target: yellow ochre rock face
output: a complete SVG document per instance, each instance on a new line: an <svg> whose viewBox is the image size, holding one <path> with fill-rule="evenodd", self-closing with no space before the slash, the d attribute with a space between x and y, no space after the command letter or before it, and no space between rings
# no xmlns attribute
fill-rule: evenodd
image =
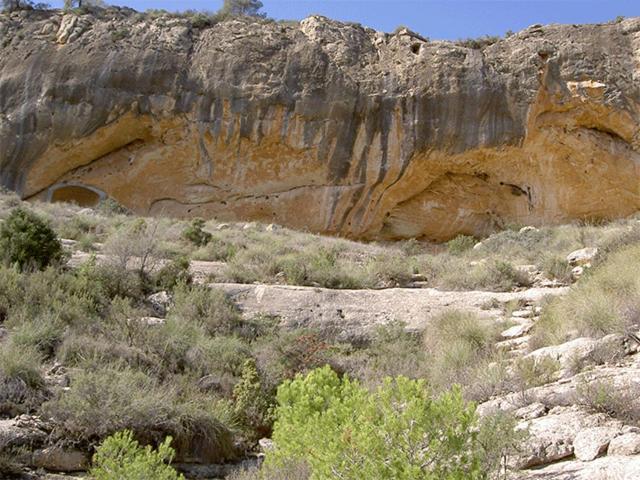
<svg viewBox="0 0 640 480"><path fill-rule="evenodd" d="M485 235L510 224L550 224L579 219L605 219L630 215L640 210L640 18L602 25L533 26L508 38L475 49L451 42L431 41L403 28L392 35L315 16L294 24L237 18L200 30L183 18L152 18L114 9L80 16L58 12L20 12L0 16L0 183L19 192L23 198L90 204L109 196L140 214L264 221L312 231L365 239L423 238L440 242L459 234Z"/></svg>

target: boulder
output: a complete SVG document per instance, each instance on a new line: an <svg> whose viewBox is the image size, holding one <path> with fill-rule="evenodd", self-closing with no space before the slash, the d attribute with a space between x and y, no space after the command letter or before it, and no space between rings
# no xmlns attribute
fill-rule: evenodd
<svg viewBox="0 0 640 480"><path fill-rule="evenodd" d="M571 272L571 276L573 280L578 280L584 273L584 267L582 266L577 266L573 268Z"/></svg>
<svg viewBox="0 0 640 480"><path fill-rule="evenodd" d="M514 338L521 337L529 332L533 326L533 322L525 322L519 325L515 325L506 330L501 333L501 337L508 339Z"/></svg>
<svg viewBox="0 0 640 480"><path fill-rule="evenodd" d="M146 298L147 302L151 308L155 316L163 318L165 317L173 302L171 295L165 291L161 291L154 294L150 295Z"/></svg>
<svg viewBox="0 0 640 480"><path fill-rule="evenodd" d="M87 453L74 449L68 449L58 446L54 446L33 452L32 462L34 467L56 472L74 472L85 471L89 466L89 459Z"/></svg>
<svg viewBox="0 0 640 480"><path fill-rule="evenodd" d="M571 457L574 453L574 440L581 431L591 427L606 426L608 421L606 416L599 414L589 414L577 407L556 407L550 411L548 415L521 422L518 428L525 429L530 433L516 464L520 468L529 468L548 464L566 458Z"/></svg>
<svg viewBox="0 0 640 480"><path fill-rule="evenodd" d="M260 450L264 453L275 449L275 444L272 439L267 438L264 438L260 439L258 443L259 443Z"/></svg>
<svg viewBox="0 0 640 480"><path fill-rule="evenodd" d="M513 413L515 417L524 420L530 420L544 416L548 410L547 406L543 404L538 402L534 402L534 403L518 409Z"/></svg>
<svg viewBox="0 0 640 480"><path fill-rule="evenodd" d="M537 360L543 357L548 357L558 361L565 376L570 376L572 368L577 364L579 364L589 358L597 348L599 344L597 340L582 337L572 340L563 344L540 348L526 355L525 358L533 358Z"/></svg>
<svg viewBox="0 0 640 480"><path fill-rule="evenodd" d="M42 428L41 423L36 419L30 422L26 415L14 419L4 420L0 420L0 453L12 448L40 446L46 440L47 434Z"/></svg>
<svg viewBox="0 0 640 480"><path fill-rule="evenodd" d="M608 455L617 455L621 456L640 455L640 433L634 432L630 432L628 433L624 433L612 439L609 444L607 452Z"/></svg>
<svg viewBox="0 0 640 480"><path fill-rule="evenodd" d="M575 266L584 265L590 264L593 259L595 258L598 253L598 249L594 247L589 247L581 249L571 252L566 258L567 262L571 265Z"/></svg>
<svg viewBox="0 0 640 480"><path fill-rule="evenodd" d="M612 439L620 432L620 428L608 426L603 426L599 427L593 427L584 429L579 432L574 439L573 443L574 447L574 453L577 458L582 461L591 461L605 453Z"/></svg>

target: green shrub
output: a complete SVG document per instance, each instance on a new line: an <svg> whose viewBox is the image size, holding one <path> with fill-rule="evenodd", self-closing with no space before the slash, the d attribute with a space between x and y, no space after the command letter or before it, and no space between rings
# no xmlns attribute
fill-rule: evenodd
<svg viewBox="0 0 640 480"><path fill-rule="evenodd" d="M150 446L143 447L135 440L131 431L126 430L117 433L105 439L97 449L93 457L93 466L90 473L95 480L112 480L116 479L131 480L183 480L184 476L178 473L169 465L175 456L175 452L171 447L172 437L167 437L155 450Z"/></svg>
<svg viewBox="0 0 640 480"><path fill-rule="evenodd" d="M433 283L440 288L455 290L477 290L500 291L509 291L518 286L529 286L531 282L527 273L517 269L509 262L499 259L482 260L471 263L463 257L439 255L428 259L423 269L429 272Z"/></svg>
<svg viewBox="0 0 640 480"><path fill-rule="evenodd" d="M615 385L610 379L600 380L590 380L585 377L578 385L576 389L576 403L583 406L592 411L606 414L623 422L631 425L640 426L640 404L637 402L640 395L640 388L635 382L628 382L624 385Z"/></svg>
<svg viewBox="0 0 640 480"><path fill-rule="evenodd" d="M242 373L242 377L233 389L234 409L239 420L246 433L255 440L270 435L273 421L273 395L269 395L264 388L256 367L255 361L251 360L247 360L244 365Z"/></svg>
<svg viewBox="0 0 640 480"><path fill-rule="evenodd" d="M32 411L40 405L46 398L46 393L44 381L40 371L40 365L42 358L39 352L32 347L20 346L11 341L0 345L0 415L8 415L13 416Z"/></svg>
<svg viewBox="0 0 640 480"><path fill-rule="evenodd" d="M238 246L231 242L226 241L213 235L207 245L200 248L193 253L192 258L196 260L230 262L238 251Z"/></svg>
<svg viewBox="0 0 640 480"><path fill-rule="evenodd" d="M356 381L345 378L341 379L328 366L284 384L278 389L276 419L273 436L276 446L275 450L267 453L266 465L281 465L306 461L310 467L312 479L338 478L349 479L373 478L414 479L479 479L484 477L481 455L477 441L477 421L474 404L465 404L458 389L434 398L423 381L404 378L388 379L374 392L369 392Z"/></svg>
<svg viewBox="0 0 640 480"><path fill-rule="evenodd" d="M101 201L100 202L97 207L97 211L107 216L124 215L130 215L132 214L131 210L121 204L112 198L108 198Z"/></svg>
<svg viewBox="0 0 640 480"><path fill-rule="evenodd" d="M11 339L14 344L23 347L33 347L42 355L47 358L51 358L54 354L56 349L61 342L65 331L65 327L58 317L51 315L43 315L23 322L12 331Z"/></svg>
<svg viewBox="0 0 640 480"><path fill-rule="evenodd" d="M62 247L55 233L47 223L34 213L21 208L16 208L0 226L0 255L5 264L15 264L22 270L29 268L43 269L52 264L61 261L63 257Z"/></svg>
<svg viewBox="0 0 640 480"><path fill-rule="evenodd" d="M542 258L538 265L538 266L549 278L557 280L564 283L569 283L571 280L571 276L572 268L567 261L566 258L560 255L552 254L545 254Z"/></svg>
<svg viewBox="0 0 640 480"><path fill-rule="evenodd" d="M263 466L260 468L253 468L237 470L225 478L228 480L308 480L311 474L308 466L304 463L299 463L290 463L286 465L278 466Z"/></svg>
<svg viewBox="0 0 640 480"><path fill-rule="evenodd" d="M158 271L153 273L153 278L156 288L160 290L173 290L178 284L191 284L193 279L190 270L190 263L187 257L183 256L179 256L162 266Z"/></svg>
<svg viewBox="0 0 640 480"><path fill-rule="evenodd" d="M477 241L474 237L465 235L459 235L447 242L447 249L450 254L454 255L458 255L463 253L473 248Z"/></svg>
<svg viewBox="0 0 640 480"><path fill-rule="evenodd" d="M174 437L177 451L201 456L212 463L234 458L236 454L232 441L231 429L233 425L232 412L221 402L187 389L174 377L163 383L143 372L121 367L101 365L98 369L81 371L73 378L70 390L58 393L56 397L43 405L42 412L56 423L56 436L84 445L91 444L125 428L131 430L139 441L146 444L160 443L168 434Z"/></svg>
<svg viewBox="0 0 640 480"><path fill-rule="evenodd" d="M518 427L519 420L512 415L498 410L497 413L483 417L480 422L478 441L481 447L482 462L486 473L495 473L488 477L496 480L510 478L508 473L513 464L512 460L521 452L529 435L527 431Z"/></svg>
<svg viewBox="0 0 640 480"><path fill-rule="evenodd" d="M205 246L210 242L212 238L212 234L204 230L205 221L200 218L193 219L189 226L182 232L182 237L199 247Z"/></svg>
<svg viewBox="0 0 640 480"><path fill-rule="evenodd" d="M350 373L360 379L368 386L379 385L384 377L405 376L409 378L418 378L425 377L429 369L429 362L420 335L413 332L406 332L404 324L398 322L379 327L368 345L362 350L352 353L347 360Z"/></svg>
<svg viewBox="0 0 640 480"><path fill-rule="evenodd" d="M485 391L486 387L478 388L478 382L483 384L487 380L486 373L494 374L499 373L489 366L498 358L494 346L500 330L493 320L480 318L473 314L455 310L443 313L431 319L424 331L423 336L427 357L428 377L435 387L441 390L445 390L453 383L461 384L467 393Z"/></svg>
<svg viewBox="0 0 640 480"><path fill-rule="evenodd" d="M238 309L223 291L201 286L190 287L182 284L177 286L175 290L174 305L170 311L169 318L173 318L203 326L210 334L230 333L241 324L241 317Z"/></svg>
<svg viewBox="0 0 640 480"><path fill-rule="evenodd" d="M234 379L242 375L244 365L251 354L249 346L237 337L218 335L212 338L205 334L197 334L184 355L184 363L187 369L200 375L216 375L223 379L227 378ZM169 361L165 353L164 357L165 361Z"/></svg>
<svg viewBox="0 0 640 480"><path fill-rule="evenodd" d="M521 392L531 388L547 384L557 380L559 369L560 371L560 363L556 360L548 356L542 356L541 358L527 357L521 358L516 361L513 368L514 387Z"/></svg>

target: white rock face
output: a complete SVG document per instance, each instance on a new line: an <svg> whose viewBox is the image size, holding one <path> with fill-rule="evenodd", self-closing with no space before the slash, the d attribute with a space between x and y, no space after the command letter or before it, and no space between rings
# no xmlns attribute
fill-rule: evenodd
<svg viewBox="0 0 640 480"><path fill-rule="evenodd" d="M526 322L519 325L516 325L502 332L501 335L504 338L508 339L520 337L526 334L532 329L533 323L531 322Z"/></svg>

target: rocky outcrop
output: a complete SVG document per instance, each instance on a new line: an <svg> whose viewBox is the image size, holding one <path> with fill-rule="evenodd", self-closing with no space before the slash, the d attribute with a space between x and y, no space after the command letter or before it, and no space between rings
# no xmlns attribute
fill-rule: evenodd
<svg viewBox="0 0 640 480"><path fill-rule="evenodd" d="M240 18L199 30L185 18L143 16L122 8L78 16L59 12L20 12L0 16L0 182L30 199L73 200L89 205L108 195L140 213L256 220L359 238L425 238L442 241L458 233L482 235L510 223L536 225L580 218L605 218L628 215L640 209L640 162L639 103L640 18L604 25L535 26L479 50L454 43L427 40L403 28L392 35L315 16L294 24Z"/></svg>
<svg viewBox="0 0 640 480"><path fill-rule="evenodd" d="M549 297L566 293L567 288L534 288L517 292L446 291L430 288L415 289L407 288L394 288L375 290L339 290L315 287L215 283L209 285L226 293L248 319L262 314L279 319L284 328L311 328L330 332L342 339L352 341L368 337L380 326L398 323L413 331L422 331L432 318L450 310L461 310L483 317L496 319L502 315L500 308L487 309L487 303L496 302L500 306L508 302L530 303Z"/></svg>

